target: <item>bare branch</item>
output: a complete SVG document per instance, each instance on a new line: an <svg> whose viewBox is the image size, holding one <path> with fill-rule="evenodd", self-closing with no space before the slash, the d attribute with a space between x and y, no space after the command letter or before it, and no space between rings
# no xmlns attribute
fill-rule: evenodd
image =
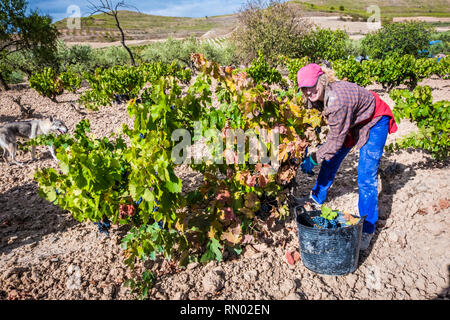
<svg viewBox="0 0 450 320"><path fill-rule="evenodd" d="M17 44L20 44L20 40L16 40L8 42L0 47L0 52L3 51L9 47L13 46Z"/></svg>
<svg viewBox="0 0 450 320"><path fill-rule="evenodd" d="M88 7L91 13L90 15L92 15L96 13L102 13L113 16L113 9L111 3L106 0L107 1L101 0L97 0L101 3L97 4L94 4L91 0L88 0L89 5Z"/></svg>
<svg viewBox="0 0 450 320"><path fill-rule="evenodd" d="M113 0L98 0L100 4L95 4L89 0L88 1L90 5L89 7L91 11L91 15L98 12L104 13L108 15L113 17L116 23L116 25L120 32L121 36L121 42L123 47L125 48L129 55L133 65L136 66L136 62L135 61L132 53L130 49L126 46L125 41L125 35L124 31L120 25L118 14L118 10L120 7L125 8L132 8L133 6L126 4L124 0L116 1L115 4Z"/></svg>
<svg viewBox="0 0 450 320"><path fill-rule="evenodd" d="M88 8L90 12L90 15L93 15L97 13L103 13L112 16L114 16L118 14L119 8L126 8L133 9L140 13L140 10L136 7L132 5L124 3L126 2L124 1L119 1L114 4L112 0L98 0L99 4L95 4L90 0L88 0L89 5Z"/></svg>

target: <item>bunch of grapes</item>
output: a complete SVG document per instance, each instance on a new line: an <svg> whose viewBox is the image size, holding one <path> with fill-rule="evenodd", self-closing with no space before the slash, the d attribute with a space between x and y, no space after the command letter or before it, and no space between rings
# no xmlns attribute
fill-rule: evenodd
<svg viewBox="0 0 450 320"><path fill-rule="evenodd" d="M99 232L102 233L107 234L105 235L109 236L109 229L111 226L111 224L108 218L107 217L103 217L103 219L99 222L93 223L98 226L97 227Z"/></svg>
<svg viewBox="0 0 450 320"><path fill-rule="evenodd" d="M116 103L120 105L121 103L126 102L129 100L130 100L130 96L126 94L114 94L114 99Z"/></svg>
<svg viewBox="0 0 450 320"><path fill-rule="evenodd" d="M314 228L325 229L331 229L338 228L339 226L339 224L337 220L336 219L330 220L320 216L315 216L317 217L313 217L312 220L314 223Z"/></svg>
<svg viewBox="0 0 450 320"><path fill-rule="evenodd" d="M129 171L122 167L120 171L121 176L121 180L119 181L113 189L114 191L118 191L126 189L128 185L128 179Z"/></svg>

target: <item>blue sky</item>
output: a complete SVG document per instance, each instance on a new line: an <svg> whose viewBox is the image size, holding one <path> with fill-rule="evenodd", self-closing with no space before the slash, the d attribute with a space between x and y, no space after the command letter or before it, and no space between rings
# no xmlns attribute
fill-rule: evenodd
<svg viewBox="0 0 450 320"><path fill-rule="evenodd" d="M136 7L143 13L166 16L189 17L201 17L235 13L247 2L244 0L167 0L163 1L151 0L126 0L125 2ZM86 0L29 0L29 9L39 9L40 14L49 14L53 19L54 22L73 15L73 11L68 10L73 5L78 6L81 12L81 16L88 16L90 12L88 9L89 2ZM94 4L97 0L91 0Z"/></svg>

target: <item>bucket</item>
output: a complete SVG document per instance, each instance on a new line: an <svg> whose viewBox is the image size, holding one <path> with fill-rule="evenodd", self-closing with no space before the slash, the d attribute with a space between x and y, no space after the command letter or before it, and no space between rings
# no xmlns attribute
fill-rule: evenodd
<svg viewBox="0 0 450 320"><path fill-rule="evenodd" d="M301 260L305 267L314 272L319 274L330 275L344 275L355 271L358 264L360 244L362 233L363 224L365 217L361 217L353 216L361 219L355 225L330 229L322 229L314 228L311 218L317 216L321 215L321 211L306 211L302 205L295 207L295 212L298 230L298 235L300 247Z"/></svg>

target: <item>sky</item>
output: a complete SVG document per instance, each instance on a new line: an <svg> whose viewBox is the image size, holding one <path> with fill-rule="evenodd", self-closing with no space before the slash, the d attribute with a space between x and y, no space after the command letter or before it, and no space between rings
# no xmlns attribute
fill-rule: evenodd
<svg viewBox="0 0 450 320"><path fill-rule="evenodd" d="M236 13L247 0L167 0L163 1L151 0L125 0L126 3L135 6L140 12L155 15L182 17L202 17ZM28 8L33 10L38 9L40 14L48 14L56 21L73 16L79 11L82 17L88 16L90 13L88 8L89 0L28 0ZM91 2L96 3L96 0L91 0Z"/></svg>

